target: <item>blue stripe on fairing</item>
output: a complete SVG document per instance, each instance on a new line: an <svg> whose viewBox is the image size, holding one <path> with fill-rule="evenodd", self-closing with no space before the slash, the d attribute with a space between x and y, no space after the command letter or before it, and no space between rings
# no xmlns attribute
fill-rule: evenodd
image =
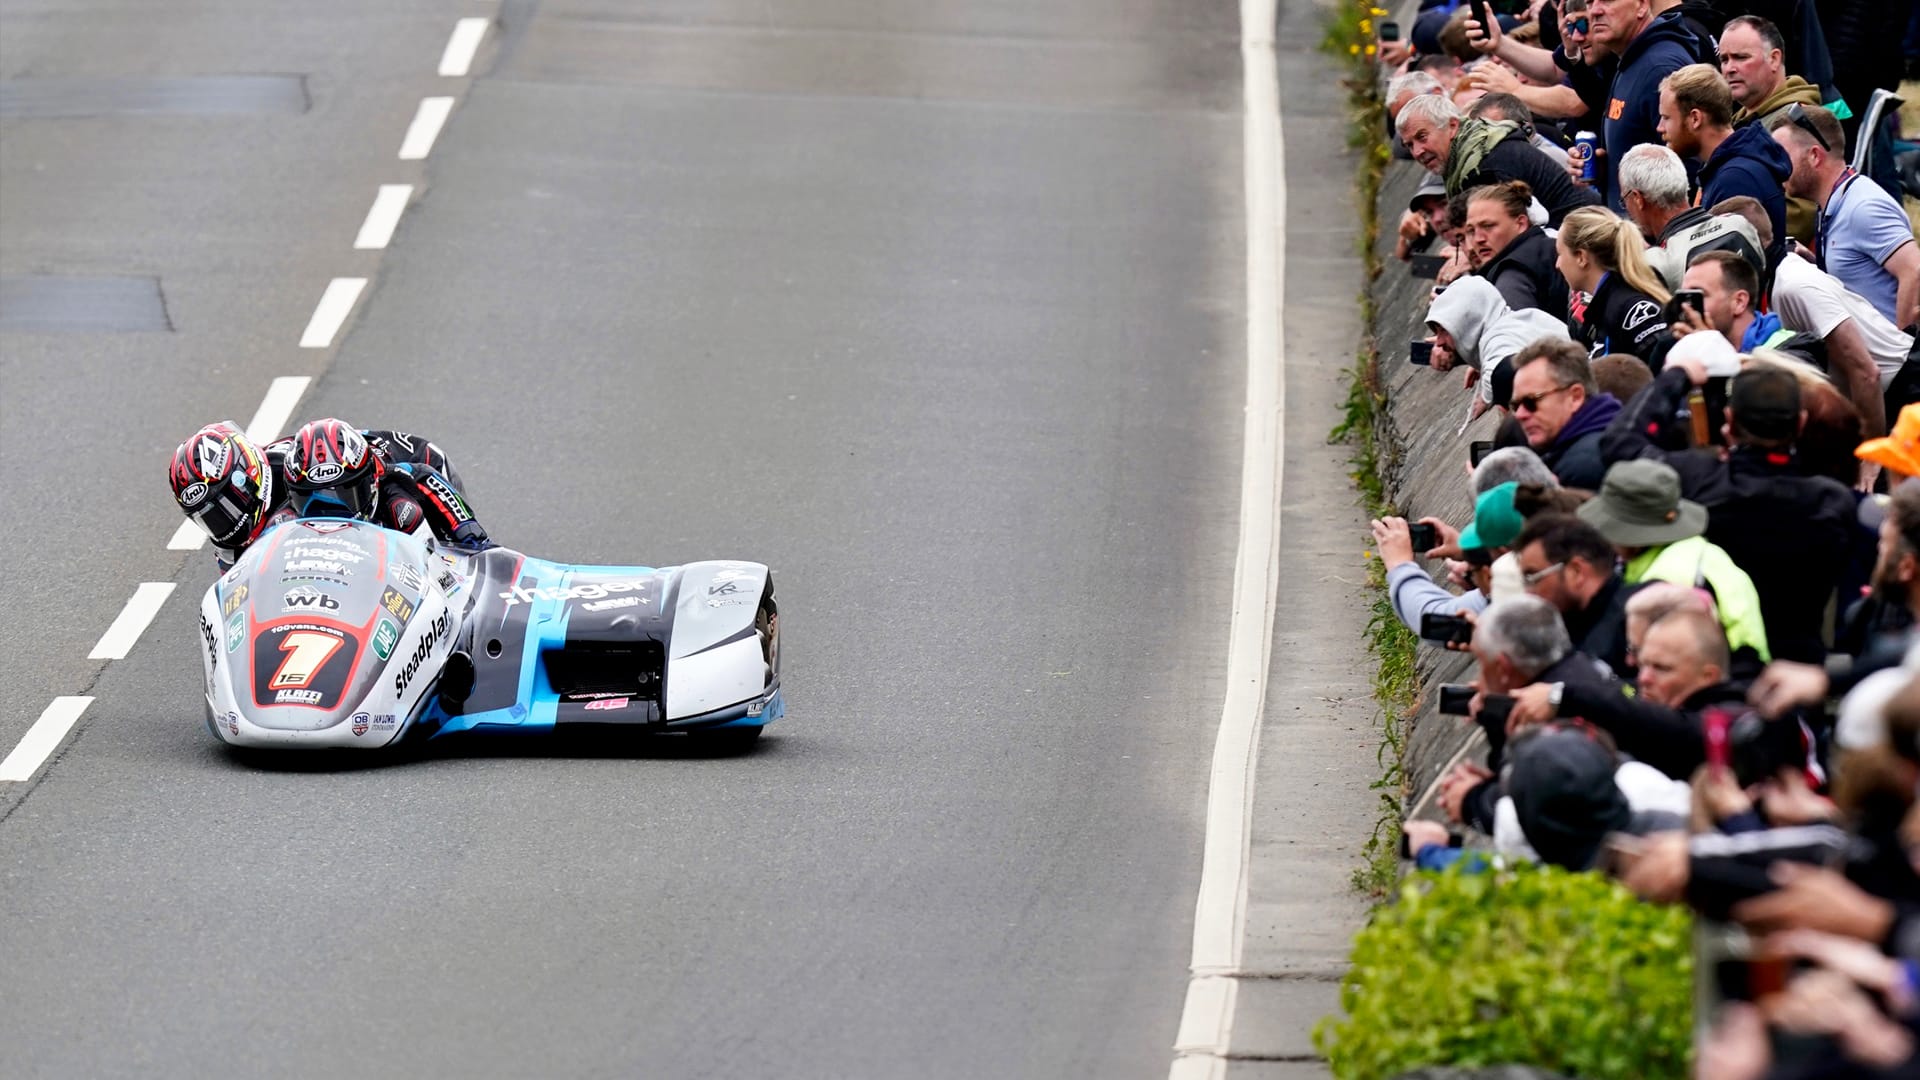
<svg viewBox="0 0 1920 1080"><path fill-rule="evenodd" d="M531 602L516 704L508 708L446 718L434 738L486 726L497 732L548 733L554 729L559 699L538 659L545 649L563 647L571 609L567 600L539 598ZM520 577L532 576L534 588L557 588L571 586L574 574L584 572L600 576L644 577L655 574L657 568L568 565L527 557L521 568Z"/></svg>

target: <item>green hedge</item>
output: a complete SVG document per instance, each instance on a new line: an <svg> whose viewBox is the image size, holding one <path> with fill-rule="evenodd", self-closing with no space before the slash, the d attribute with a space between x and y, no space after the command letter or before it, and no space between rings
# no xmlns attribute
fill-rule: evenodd
<svg viewBox="0 0 1920 1080"><path fill-rule="evenodd" d="M1358 935L1340 998L1345 1017L1326 1017L1314 1032L1315 1042L1341 1080L1382 1080L1418 1066L1526 1064L1590 1080L1653 1080L1686 1077L1691 1046L1690 918L1684 907L1648 905L1599 875L1529 865L1485 873L1454 872L1416 874L1403 883L1397 903L1377 910L1370 924Z"/></svg>

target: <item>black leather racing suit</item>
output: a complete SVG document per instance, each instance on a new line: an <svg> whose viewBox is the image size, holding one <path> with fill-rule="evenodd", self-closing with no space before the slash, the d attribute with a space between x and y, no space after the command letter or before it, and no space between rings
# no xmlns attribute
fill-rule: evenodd
<svg viewBox="0 0 1920 1080"><path fill-rule="evenodd" d="M373 428L362 432L384 468L378 504L373 521L377 524L410 534L424 522L439 541L480 548L491 544L461 492L457 476L444 453L432 442L415 434ZM261 449L273 475L272 500L259 529L239 548L214 547L216 564L222 572L230 569L253 540L273 525L296 519L286 468L287 455L293 450L293 440L287 437Z"/></svg>

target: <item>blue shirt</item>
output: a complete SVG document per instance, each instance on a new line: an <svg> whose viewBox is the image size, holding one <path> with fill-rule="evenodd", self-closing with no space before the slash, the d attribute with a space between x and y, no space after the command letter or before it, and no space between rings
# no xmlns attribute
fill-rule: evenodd
<svg viewBox="0 0 1920 1080"><path fill-rule="evenodd" d="M1882 265L1903 245L1914 240L1912 226L1902 207L1875 182L1849 170L1837 184L1818 220L1818 251L1824 269L1867 300L1896 326L1901 325L1897 310L1898 279Z"/></svg>

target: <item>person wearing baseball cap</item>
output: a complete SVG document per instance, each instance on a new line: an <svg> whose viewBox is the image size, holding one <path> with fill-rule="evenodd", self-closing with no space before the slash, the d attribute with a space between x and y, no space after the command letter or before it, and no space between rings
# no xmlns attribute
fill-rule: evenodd
<svg viewBox="0 0 1920 1080"><path fill-rule="evenodd" d="M1759 596L1750 576L1719 546L1705 539L1708 511L1701 504L1681 497L1680 475L1666 462L1641 459L1615 463L1607 472L1598 495L1578 509L1577 514L1604 535L1626 562L1624 579L1630 585L1659 580L1708 590L1713 596L1734 657L1735 673L1746 674L1772 659Z"/></svg>
<svg viewBox="0 0 1920 1080"><path fill-rule="evenodd" d="M1673 786L1642 763L1623 761L1591 731L1574 725L1553 725L1515 742L1511 768L1505 782L1522 834L1543 862L1577 871L1595 868L1607 835L1617 833L1640 836L1686 829L1686 818L1647 794L1636 800L1629 792L1664 791Z"/></svg>

